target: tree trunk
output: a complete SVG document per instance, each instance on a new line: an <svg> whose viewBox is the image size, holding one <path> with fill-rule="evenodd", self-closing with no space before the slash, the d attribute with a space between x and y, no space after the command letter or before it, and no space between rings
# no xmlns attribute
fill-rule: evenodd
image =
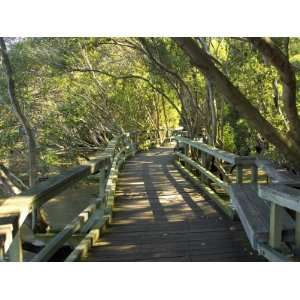
<svg viewBox="0 0 300 300"><path fill-rule="evenodd" d="M13 70L10 61L7 51L6 45L4 40L1 36L0 41L0 46L3 62L5 69L7 78L8 86L8 92L13 109L19 121L22 125L24 129L28 151L28 166L29 182L29 186L32 187L36 183L38 167L37 166L37 156L38 154L35 140L32 128L28 120L22 111L20 105L16 96L14 76ZM32 216L36 216L36 224L33 224L32 228L36 225L40 228L44 228L47 226L41 216L40 209L36 210L33 208Z"/></svg>
<svg viewBox="0 0 300 300"><path fill-rule="evenodd" d="M0 42L1 52L6 73L8 84L8 91L11 103L14 111L19 121L23 126L26 138L26 142L28 147L28 156L29 168L28 172L29 176L29 187L33 186L36 181L37 177L37 150L34 136L33 131L27 119L22 111L19 103L16 96L14 76L10 61L8 55L5 43L3 38L0 38Z"/></svg>
<svg viewBox="0 0 300 300"><path fill-rule="evenodd" d="M215 146L216 141L217 137L217 109L215 97L214 98L212 84L208 79L206 82L207 96L209 104L210 110L211 121L210 132L210 144L214 146Z"/></svg>
<svg viewBox="0 0 300 300"><path fill-rule="evenodd" d="M279 102L279 98L278 83L276 78L275 78L272 83L274 95L273 94L274 105L277 111L280 115L285 125L286 129L290 128L289 127L288 124L288 120L287 122L286 118L282 112Z"/></svg>

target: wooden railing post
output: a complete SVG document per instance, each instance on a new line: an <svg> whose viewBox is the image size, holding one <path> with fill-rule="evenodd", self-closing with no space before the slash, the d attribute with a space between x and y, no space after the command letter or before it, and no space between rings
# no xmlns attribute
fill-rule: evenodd
<svg viewBox="0 0 300 300"><path fill-rule="evenodd" d="M106 175L105 177L106 171L105 173L105 168L102 168L99 172L99 198L101 201L102 203L104 200L105 191L106 181Z"/></svg>
<svg viewBox="0 0 300 300"><path fill-rule="evenodd" d="M270 228L269 243L272 248L276 249L280 249L281 245L282 235L282 218L283 208L275 203L271 202L270 213Z"/></svg>
<svg viewBox="0 0 300 300"><path fill-rule="evenodd" d="M256 163L254 162L251 166L251 182L253 183L257 183L258 177L258 169Z"/></svg>
<svg viewBox="0 0 300 300"><path fill-rule="evenodd" d="M240 184L241 183L243 183L243 165L241 164L237 164L236 169L236 182Z"/></svg>
<svg viewBox="0 0 300 300"><path fill-rule="evenodd" d="M37 222L37 218L38 210L35 204L34 203L32 207L31 218L31 228L34 233L36 228Z"/></svg>

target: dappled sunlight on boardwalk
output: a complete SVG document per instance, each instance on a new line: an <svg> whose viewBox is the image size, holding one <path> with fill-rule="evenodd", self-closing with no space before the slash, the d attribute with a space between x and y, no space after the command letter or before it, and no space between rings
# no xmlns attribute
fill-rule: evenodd
<svg viewBox="0 0 300 300"><path fill-rule="evenodd" d="M119 179L113 222L96 246L92 248L86 260L93 261L234 261L245 261L260 260L252 252L245 235L239 222L230 221L216 208L214 204L203 196L200 191L183 178L172 163L172 149L166 148L158 148L145 153L140 153L126 163Z"/></svg>

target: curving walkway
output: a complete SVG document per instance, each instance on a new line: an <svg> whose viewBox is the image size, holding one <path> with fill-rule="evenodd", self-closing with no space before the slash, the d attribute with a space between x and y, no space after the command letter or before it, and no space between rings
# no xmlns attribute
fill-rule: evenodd
<svg viewBox="0 0 300 300"><path fill-rule="evenodd" d="M125 167L122 171L119 179L113 221L97 245L90 250L87 261L261 261L265 259L255 255L252 251L242 227L239 221L231 221L219 211L213 203L201 194L200 190L184 179L172 163L172 148L158 148L145 153L140 153L126 163Z"/></svg>

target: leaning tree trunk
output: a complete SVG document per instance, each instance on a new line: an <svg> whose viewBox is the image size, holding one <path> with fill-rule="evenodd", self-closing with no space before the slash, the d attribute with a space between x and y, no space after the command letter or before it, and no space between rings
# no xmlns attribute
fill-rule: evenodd
<svg viewBox="0 0 300 300"><path fill-rule="evenodd" d="M211 81L207 80L206 83L207 93L207 97L210 109L211 119L211 124L210 133L209 138L210 136L210 141L209 141L211 145L215 146L217 138L217 109L216 102L215 98L213 94L213 90Z"/></svg>
<svg viewBox="0 0 300 300"><path fill-rule="evenodd" d="M209 138L209 143L214 146L215 146L217 138L217 107L216 102L213 91L213 85L211 80L207 78L206 79L206 84L207 98L210 110L210 118L211 122ZM202 45L205 52L209 55L210 55L209 50L209 46L206 39L204 38L200 38L199 40Z"/></svg>
<svg viewBox="0 0 300 300"><path fill-rule="evenodd" d="M32 128L28 120L22 111L16 95L15 83L13 70L10 61L7 51L6 45L3 36L0 39L0 46L3 64L5 69L7 80L9 97L14 111L25 132L26 142L28 149L28 166L29 182L29 186L32 187L36 183L38 167L37 166L37 158L38 154L35 140ZM32 216L36 216L36 226L44 229L46 225L42 218L39 210L33 210Z"/></svg>

